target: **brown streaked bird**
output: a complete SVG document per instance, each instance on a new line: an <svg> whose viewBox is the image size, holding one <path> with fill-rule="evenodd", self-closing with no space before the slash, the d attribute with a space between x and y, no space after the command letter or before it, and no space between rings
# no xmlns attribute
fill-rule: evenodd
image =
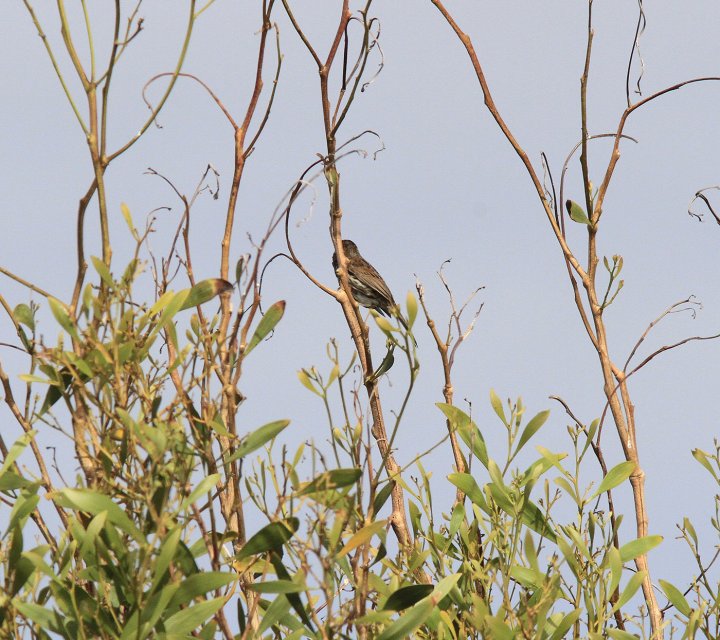
<svg viewBox="0 0 720 640"><path fill-rule="evenodd" d="M377 270L362 257L355 243L350 240L342 240L343 250L347 259L347 274L353 297L361 306L375 310L389 317L396 317L407 332L409 329L407 323L402 316L398 307L388 286ZM334 252L332 260L333 267L337 271L338 265L337 256Z"/></svg>

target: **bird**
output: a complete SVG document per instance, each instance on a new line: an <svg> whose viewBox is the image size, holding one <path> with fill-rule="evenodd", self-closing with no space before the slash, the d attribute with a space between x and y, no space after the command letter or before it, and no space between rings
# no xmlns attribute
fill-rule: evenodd
<svg viewBox="0 0 720 640"><path fill-rule="evenodd" d="M347 260L347 274L353 298L361 305L366 308L373 309L388 317L396 317L405 329L409 330L406 320L402 316L399 308L386 282L374 267L364 259L353 241L346 239L342 240L343 250ZM334 252L332 260L333 267L336 271L339 265L336 253Z"/></svg>

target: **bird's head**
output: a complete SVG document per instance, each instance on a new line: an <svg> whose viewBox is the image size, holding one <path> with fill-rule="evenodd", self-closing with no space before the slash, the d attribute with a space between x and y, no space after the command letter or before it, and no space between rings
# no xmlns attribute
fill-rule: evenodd
<svg viewBox="0 0 720 640"><path fill-rule="evenodd" d="M353 257L359 255L358 249L356 245L353 241L349 240L342 240L343 250L347 258Z"/></svg>

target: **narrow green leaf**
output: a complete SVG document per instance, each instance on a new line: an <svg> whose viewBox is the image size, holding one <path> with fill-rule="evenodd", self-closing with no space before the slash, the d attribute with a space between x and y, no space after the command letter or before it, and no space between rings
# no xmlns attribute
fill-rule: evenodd
<svg viewBox="0 0 720 640"><path fill-rule="evenodd" d="M621 463L620 463L608 471L597 489L593 494L590 499L593 499L601 494L614 488L627 480L635 469L635 463L631 461L626 461Z"/></svg>
<svg viewBox="0 0 720 640"><path fill-rule="evenodd" d="M607 556L608 562L611 572L611 578L608 595L612 595L618 587L621 579L623 568L622 560L618 549L614 546L609 549Z"/></svg>
<svg viewBox="0 0 720 640"><path fill-rule="evenodd" d="M452 537L456 534L461 525L465 519L465 509L462 503L458 502L453 509L449 524L449 536Z"/></svg>
<svg viewBox="0 0 720 640"><path fill-rule="evenodd" d="M393 343L388 349L385 356L382 361L380 365L375 370L369 380L377 380L381 376L388 372L393 366L395 361L394 356L394 349L395 347Z"/></svg>
<svg viewBox="0 0 720 640"><path fill-rule="evenodd" d="M219 295L233 289L233 285L226 280L219 278L210 278L202 281L193 286L189 291L188 295L180 309L180 311L201 305Z"/></svg>
<svg viewBox="0 0 720 640"><path fill-rule="evenodd" d="M168 533L163 541L161 546L153 568L154 577L151 591L155 591L161 583L166 572L176 553L182 532L182 528L178 526Z"/></svg>
<svg viewBox="0 0 720 640"><path fill-rule="evenodd" d="M0 474L0 491L5 491L21 489L32 484L31 481L10 471Z"/></svg>
<svg viewBox="0 0 720 640"><path fill-rule="evenodd" d="M484 495L482 491L475 480L472 475L465 473L454 473L447 476L449 481L458 488L475 504L481 508L484 512L488 513L489 509Z"/></svg>
<svg viewBox="0 0 720 640"><path fill-rule="evenodd" d="M20 302L13 311L13 316L18 324L24 324L32 330L35 330L35 322L34 315L30 307L26 304Z"/></svg>
<svg viewBox="0 0 720 640"><path fill-rule="evenodd" d="M418 602L432 593L434 589L434 585L417 584L400 588L390 595L381 610L402 611L414 605Z"/></svg>
<svg viewBox="0 0 720 640"><path fill-rule="evenodd" d="M691 613L692 609L681 591L671 583L660 579L659 582L661 588L668 599L682 615L689 616Z"/></svg>
<svg viewBox="0 0 720 640"><path fill-rule="evenodd" d="M708 460L708 454L701 450L696 448L692 450L692 454L695 459L704 467L709 471L715 480L718 480L718 476Z"/></svg>
<svg viewBox="0 0 720 640"><path fill-rule="evenodd" d="M570 628L577 620L581 616L582 610L578 608L565 615L562 620L558 625L549 640L560 640L565 637L565 635Z"/></svg>
<svg viewBox="0 0 720 640"><path fill-rule="evenodd" d="M278 593L282 594L293 593L299 593L305 591L307 587L301 584L297 584L288 580L274 580L276 581L257 582L253 584L249 585L249 589L257 593Z"/></svg>
<svg viewBox="0 0 720 640"><path fill-rule="evenodd" d="M296 495L301 496L323 491L332 490L355 484L362 474L362 469L358 468L346 468L344 469L335 469L322 473L302 487Z"/></svg>
<svg viewBox="0 0 720 640"><path fill-rule="evenodd" d="M376 516L384 505L387 500L390 496L396 484L395 480L391 480L384 485L376 495L373 504L373 514Z"/></svg>
<svg viewBox="0 0 720 640"><path fill-rule="evenodd" d="M556 543L557 538L556 534L550 526L543 511L533 502L528 500L524 506L521 515L521 519L530 529Z"/></svg>
<svg viewBox="0 0 720 640"><path fill-rule="evenodd" d="M267 608L263 616L259 627L256 633L255 637L261 637L264 632L278 622L290 609L290 603L286 595L280 594L270 604Z"/></svg>
<svg viewBox="0 0 720 640"><path fill-rule="evenodd" d="M484 620L491 632L490 637L494 640L512 640L516 637L513 631L501 618L494 616L485 616Z"/></svg>
<svg viewBox="0 0 720 640"><path fill-rule="evenodd" d="M180 507L180 512L184 512L188 508L203 495L207 493L216 485L219 480L220 476L219 474L212 474L204 478L203 478L183 502Z"/></svg>
<svg viewBox="0 0 720 640"><path fill-rule="evenodd" d="M415 296L412 291L408 291L406 298L406 305L408 317L407 323L409 328L412 328L416 319L418 312L418 302Z"/></svg>
<svg viewBox="0 0 720 640"><path fill-rule="evenodd" d="M387 520L379 520L363 527L352 536L339 552L338 556L342 557L354 549L370 540L375 535L379 532L382 531L387 524Z"/></svg>
<svg viewBox="0 0 720 640"><path fill-rule="evenodd" d="M423 599L417 604L387 627L377 638L377 640L403 640L408 637L431 616L435 608L435 604L429 599Z"/></svg>
<svg viewBox="0 0 720 640"><path fill-rule="evenodd" d="M248 455L261 447L274 438L290 424L290 420L279 420L267 424L257 429L246 436L233 454L226 459L226 464Z"/></svg>
<svg viewBox="0 0 720 640"><path fill-rule="evenodd" d="M283 316L286 304L284 300L273 303L260 321L254 333L245 350L244 355L248 355L276 326Z"/></svg>
<svg viewBox="0 0 720 640"><path fill-rule="evenodd" d="M620 547L619 551L622 562L628 562L646 553L661 543L664 537L660 535L650 535L631 541Z"/></svg>
<svg viewBox="0 0 720 640"><path fill-rule="evenodd" d="M121 203L120 207L121 209L121 213L132 236L138 242L139 237L136 229L134 225L129 207L126 203Z"/></svg>
<svg viewBox="0 0 720 640"><path fill-rule="evenodd" d="M638 636L629 632L625 631L615 628L609 628L606 630L610 638L614 640L638 640Z"/></svg>
<svg viewBox="0 0 720 640"><path fill-rule="evenodd" d="M36 507L39 501L40 497L37 493L33 494L29 494L26 492L21 495L15 502L11 510L8 522L7 529L10 530L17 524L22 529L29 515Z"/></svg>
<svg viewBox="0 0 720 640"><path fill-rule="evenodd" d="M570 218L575 222L587 225L590 225L591 223L587 215L582 207L577 203L571 200L566 200L566 209L568 213Z"/></svg>
<svg viewBox="0 0 720 640"><path fill-rule="evenodd" d="M545 574L538 570L533 569L529 567L525 567L518 565L513 565L510 569L510 576L524 586L533 590L540 588L543 584L545 580Z"/></svg>
<svg viewBox="0 0 720 640"><path fill-rule="evenodd" d="M14 463L35 436L37 434L37 430L32 430L20 436L13 444L5 457L2 467L0 467L0 478L9 471Z"/></svg>
<svg viewBox="0 0 720 640"><path fill-rule="evenodd" d="M77 339L77 332L73 322L69 315L67 308L62 302L51 296L47 298L52 313L58 323L68 334Z"/></svg>
<svg viewBox="0 0 720 640"><path fill-rule="evenodd" d="M505 416L502 402L493 389L490 389L490 399L491 405L496 414L507 427L509 425Z"/></svg>
<svg viewBox="0 0 720 640"><path fill-rule="evenodd" d="M169 610L181 606L185 606L191 602L197 597L202 596L209 592L225 586L237 580L237 575L233 573L207 571L196 574L184 578L172 598L168 605Z"/></svg>
<svg viewBox="0 0 720 640"><path fill-rule="evenodd" d="M54 495L53 500L61 506L73 508L80 511L84 511L93 515L106 511L110 522L138 540L144 542L144 536L135 526L125 512L107 496L87 489L77 489L65 488Z"/></svg>
<svg viewBox="0 0 720 640"><path fill-rule="evenodd" d="M164 626L166 634L188 634L211 618L224 604L226 600L224 597L219 597L196 604L188 608L180 610L164 622Z"/></svg>
<svg viewBox="0 0 720 640"><path fill-rule="evenodd" d="M305 369L302 369L297 372L297 376L300 382L309 390L320 397L323 397L323 395L314 385L309 375Z"/></svg>
<svg viewBox="0 0 720 640"><path fill-rule="evenodd" d="M464 442L481 463L487 468L488 464L488 457L487 450L484 439L478 427L465 412L453 405L442 403L436 403L436 406L443 412L450 424L450 427L458 432Z"/></svg>
<svg viewBox="0 0 720 640"><path fill-rule="evenodd" d="M168 304L174 299L175 295L174 291L166 291L154 304L151 308L148 313L152 316L158 313L167 307Z"/></svg>
<svg viewBox="0 0 720 640"><path fill-rule="evenodd" d="M546 410L539 413L530 420L524 429L518 441L516 452L520 451L523 447L544 424L550 414L550 410Z"/></svg>
<svg viewBox="0 0 720 640"><path fill-rule="evenodd" d="M638 571L637 573L633 574L625 587L622 591L617 601L612 609L613 613L623 607L635 594L640 587L646 575L646 571Z"/></svg>
<svg viewBox="0 0 720 640"><path fill-rule="evenodd" d="M9 596L15 596L22 588L33 574L35 569L33 564L27 557L21 557L14 562L11 561L10 566L14 568L14 578Z"/></svg>
<svg viewBox="0 0 720 640"><path fill-rule="evenodd" d="M373 314L374 319L376 323L379 328L386 336L391 337L393 332L395 328L386 318L381 315L377 314Z"/></svg>
<svg viewBox="0 0 720 640"><path fill-rule="evenodd" d="M273 522L267 525L251 537L237 555L237 559L241 560L256 554L264 553L271 550L279 549L286 542L290 540L299 527L299 520L293 517L282 521Z"/></svg>
<svg viewBox="0 0 720 640"><path fill-rule="evenodd" d="M92 256L91 259L93 265L95 269L100 276L101 280L109 287L112 288L114 285L114 281L110 271L107 265L98 257Z"/></svg>
<svg viewBox="0 0 720 640"><path fill-rule="evenodd" d="M32 603L17 601L13 601L13 606L24 616L33 622L46 629L55 630L55 614L53 610L45 606Z"/></svg>

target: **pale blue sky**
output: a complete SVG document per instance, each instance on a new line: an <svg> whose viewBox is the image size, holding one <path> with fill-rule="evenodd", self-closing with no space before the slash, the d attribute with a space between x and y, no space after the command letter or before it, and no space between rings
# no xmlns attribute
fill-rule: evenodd
<svg viewBox="0 0 720 640"><path fill-rule="evenodd" d="M444 259L453 258L445 273L459 298L483 285L477 300L485 305L473 336L460 350L454 375L457 405L471 400L474 415L497 458L503 454L504 435L487 402L490 387L504 397L522 395L530 415L548 407L554 411L535 442L558 452L571 449L563 410L547 396L561 395L588 424L603 408L600 369L576 314L561 255L525 171L485 110L468 57L430 2L378 2L373 11L381 20L385 67L378 78L358 99L339 137L341 141L367 128L378 132L387 148L374 160L351 157L342 164L343 230L385 277L399 300L414 286L415 274L424 282L436 321L447 316L447 302L435 273ZM720 229L710 220L701 225L686 215L687 205L696 189L720 183L719 84L687 87L632 115L625 130L640 143L626 143L607 198L600 236L600 253L624 255L625 288L607 314L612 354L620 364L650 321L669 305L693 293L704 306L695 319L684 313L667 319L648 339L639 356L686 336L720 331L720 288L716 274ZM2 107L3 232L0 236L0 264L66 300L70 296L75 262L75 216L78 200L90 184L91 168L82 136L22 3L4 6L0 64L5 89ZM537 167L544 150L558 179L565 155L579 138L579 84L585 46L586 3L555 0L551 2L448 2L461 25L473 38L499 109ZM705 342L666 354L632 380L643 466L646 472L650 531L667 537L651 558L655 578L666 577L682 585L695 569L683 544L674 540L676 523L691 515L710 549L714 487L689 452L696 446L711 451L718 429L716 405L720 344ZM178 203L163 182L143 173L151 166L189 194L209 162L221 173L221 199L201 198L194 210L194 260L197 277L218 276L220 233L232 169L232 131L202 91L190 81L180 82L155 127L108 171L116 270L123 268L130 247L118 204L127 202L137 220L167 204L152 245L160 249L179 216ZM277 417L293 420L282 438L292 448L303 439L328 437L323 408L296 380L296 370L316 364L326 371L325 342L337 336L347 358L352 347L339 307L288 264L277 262L266 277L266 300L287 299L287 312L274 337L248 361L241 387L248 398L240 413L248 431ZM316 70L279 7L277 12L284 62L275 108L242 183L234 257L247 250L246 230L257 235L292 182L323 148ZM649 4L641 48L646 66L642 84L645 95L691 76L719 75L720 45L716 31L720 8L714 1ZM219 1L199 18L184 70L205 80L239 118L251 89L258 24L257 3ZM111 112L113 148L135 132L147 113L139 92L148 77L171 69L187 14L182 2L149 2L142 6L146 29L128 51L117 73ZM589 93L591 133L613 132L624 105L626 66L636 22L635 2L595 2L595 39ZM444 421L433 403L442 400L439 361L426 326L415 326L423 370L397 441L397 459L403 465L444 434ZM318 184L318 201L308 222L293 231L296 249L316 276L333 284L325 186ZM323 52L333 35L338 3L296 2L298 18ZM453 493L440 479L450 471L451 451L443 447L424 462L438 478L438 506ZM384 386L384 410L394 410L407 376L398 363ZM592 145L591 174L598 184L610 151L608 142ZM61 42L51 4L35 3L55 48ZM14 305L29 298L21 288L2 278L0 291ZM622 461L609 423L604 440L609 465ZM12 375L22 373L25 363L5 348L0 357ZM567 179L566 197L579 199L578 167L573 163ZM582 256L583 229L570 223L569 239ZM97 249L97 227L92 207L86 228ZM13 341L12 326L0 320L1 341ZM56 330L45 314L42 326L50 342ZM307 216L309 200L298 203L295 219ZM104 10L99 9L97 40L102 42ZM374 330L376 353L381 357L384 343ZM598 470L589 465L584 479L598 479ZM624 524L625 539L632 535L631 517ZM616 499L627 506L627 486Z"/></svg>

